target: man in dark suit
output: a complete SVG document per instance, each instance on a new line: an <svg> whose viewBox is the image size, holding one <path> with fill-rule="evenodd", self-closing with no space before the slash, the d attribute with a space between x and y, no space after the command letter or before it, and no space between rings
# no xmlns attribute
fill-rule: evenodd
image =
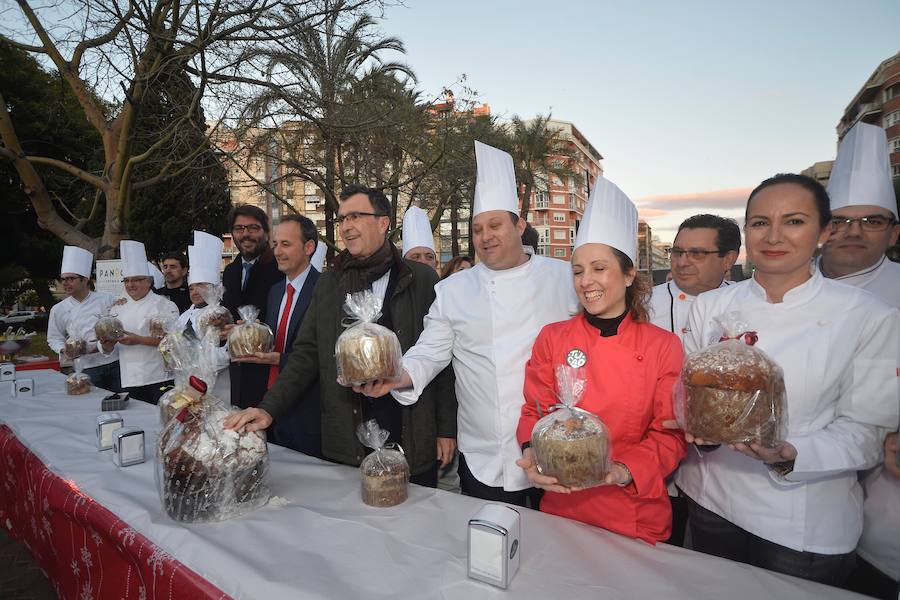
<svg viewBox="0 0 900 600"><path fill-rule="evenodd" d="M286 364L296 334L312 299L314 289L320 274L309 262L316 249L318 235L314 223L305 216L285 215L273 229L272 242L274 255L279 270L283 275L282 279L271 288L268 297L265 321L275 334L275 351L266 353L259 352L250 357L235 359L235 362L254 363L268 366L269 371L267 383L259 393L260 398L273 383ZM321 412L319 384L315 382L305 391L305 399L285 415L276 420L269 429L270 441L313 456L321 457Z"/></svg>
<svg viewBox="0 0 900 600"><path fill-rule="evenodd" d="M222 304L231 311L235 319L239 318L237 310L240 306L253 305L259 308L259 321L265 321L267 316L268 293L272 286L283 279L269 244L269 223L266 214L256 206L245 204L234 207L228 217L234 243L241 253L223 271L223 283L225 290ZM233 363L230 368L232 403L243 408L255 406L260 402L265 391L269 370L266 365Z"/></svg>

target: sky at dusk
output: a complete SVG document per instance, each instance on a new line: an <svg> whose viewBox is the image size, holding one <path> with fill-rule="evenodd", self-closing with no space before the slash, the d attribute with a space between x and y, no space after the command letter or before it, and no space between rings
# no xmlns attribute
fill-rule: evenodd
<svg viewBox="0 0 900 600"><path fill-rule="evenodd" d="M429 0L408 0L387 9L380 26L384 34L397 36L407 45L406 61L417 74L420 89L434 96L465 73L467 84L501 117L552 112L554 118L572 122L602 154L605 174L632 198L657 235L670 242L681 219L701 211L739 217L751 187L777 172L800 171L817 161L833 159L836 151L836 126L845 108L881 61L900 51L900 0L754 2L641 0L636 2L496 0L441 2Z"/></svg>

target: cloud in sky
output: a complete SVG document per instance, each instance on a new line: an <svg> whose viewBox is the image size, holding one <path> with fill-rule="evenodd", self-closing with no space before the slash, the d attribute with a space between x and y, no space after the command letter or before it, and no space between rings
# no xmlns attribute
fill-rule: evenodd
<svg viewBox="0 0 900 600"><path fill-rule="evenodd" d="M681 222L692 215L703 213L711 213L734 219L743 227L743 217L746 200L752 190L748 188L730 188L687 193L646 196L636 200L639 217L650 225L653 234L665 243L671 243Z"/></svg>
<svg viewBox="0 0 900 600"><path fill-rule="evenodd" d="M647 196L638 199L636 203L640 212L648 216L659 216L650 214L647 210L659 210L670 212L677 210L704 209L733 210L737 208L743 209L751 190L750 188L733 188L717 190L676 194L667 194Z"/></svg>
<svg viewBox="0 0 900 600"><path fill-rule="evenodd" d="M765 90L757 91L753 93L753 97L758 98L770 98L781 97L785 96L785 92L781 90L774 89L772 90Z"/></svg>

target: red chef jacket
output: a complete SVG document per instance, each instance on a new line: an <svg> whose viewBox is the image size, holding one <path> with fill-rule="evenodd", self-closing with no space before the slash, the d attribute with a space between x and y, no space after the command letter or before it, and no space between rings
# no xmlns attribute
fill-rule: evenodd
<svg viewBox="0 0 900 600"><path fill-rule="evenodd" d="M557 401L555 366L566 364L578 365L578 356L587 357L584 366L587 382L579 407L597 415L609 429L613 461L626 465L633 475L633 483L625 487L605 485L567 494L546 492L541 502L542 511L578 520L652 543L667 540L671 532L671 508L664 480L676 467L687 451L682 431L663 428L662 421L674 418L672 404L672 390L684 361L681 343L675 335L649 323L635 323L628 314L619 326L617 334L605 338L581 314L567 321L547 325L537 337L526 370L524 390L525 401L517 431L519 444L530 440L533 427L540 417L536 405L539 401L544 416Z"/></svg>

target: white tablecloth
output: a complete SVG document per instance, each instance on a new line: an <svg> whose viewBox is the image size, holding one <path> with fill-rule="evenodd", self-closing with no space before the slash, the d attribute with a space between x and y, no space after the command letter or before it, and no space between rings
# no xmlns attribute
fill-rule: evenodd
<svg viewBox="0 0 900 600"><path fill-rule="evenodd" d="M11 398L5 385L0 390L0 420L10 426L20 440L50 467L181 562L235 598L285 599L310 598L533 598L543 600L562 598L635 598L757 600L772 598L816 599L859 597L844 591L663 544L654 547L591 526L529 510L522 509L521 566L508 591L466 579L466 537L468 520L484 502L443 491L411 486L409 499L400 506L380 510L361 503L357 469L326 463L270 444L270 485L273 495L288 500L287 506L270 505L241 518L216 524L184 525L173 521L164 514L155 486L153 448L159 429L158 408L133 400L122 414L126 424L143 428L147 435L148 462L121 469L113 465L109 451L96 451L95 421L103 394L97 390L83 396L66 396L63 376L53 371L30 371L27 376L36 378L35 398Z"/></svg>

